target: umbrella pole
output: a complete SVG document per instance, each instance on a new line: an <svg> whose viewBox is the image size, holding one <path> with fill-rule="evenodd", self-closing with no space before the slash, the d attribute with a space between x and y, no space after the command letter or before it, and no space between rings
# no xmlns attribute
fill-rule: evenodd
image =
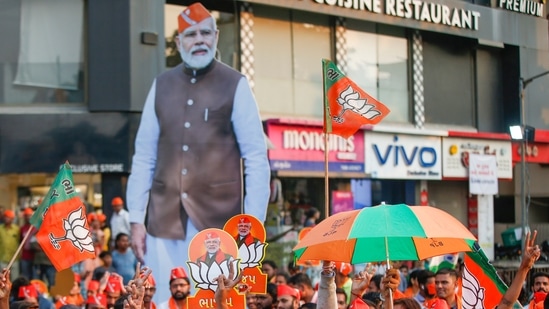
<svg viewBox="0 0 549 309"><path fill-rule="evenodd" d="M391 268L390 260L389 258L388 241L388 237L385 237L386 258L387 268L387 270ZM393 294L391 289L389 289L389 299L387 304L387 299L386 301L385 308L388 309L393 309Z"/></svg>

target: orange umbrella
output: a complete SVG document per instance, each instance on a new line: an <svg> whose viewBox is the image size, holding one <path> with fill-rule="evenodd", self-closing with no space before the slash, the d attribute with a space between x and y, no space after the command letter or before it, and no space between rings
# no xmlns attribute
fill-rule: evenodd
<svg viewBox="0 0 549 309"><path fill-rule="evenodd" d="M297 260L327 260L345 262L353 264L382 261L421 260L431 257L451 253L469 251L476 240L475 236L462 224L454 217L440 209L428 206L384 205L369 207L357 210L338 213L327 218L311 229L298 243L293 249Z"/></svg>

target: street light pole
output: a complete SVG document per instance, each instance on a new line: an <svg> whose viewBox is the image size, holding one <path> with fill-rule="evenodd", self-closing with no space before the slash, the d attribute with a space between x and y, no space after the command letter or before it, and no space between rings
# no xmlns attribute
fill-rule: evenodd
<svg viewBox="0 0 549 309"><path fill-rule="evenodd" d="M521 248L524 248L526 236L526 228L528 225L528 211L526 203L525 185L526 169L525 155L526 147L526 135L524 131L525 121L525 89L527 85L522 77L519 81L520 89L521 102L520 109L520 125L523 132L522 140L520 142L520 152L521 174L521 181L520 185L521 189Z"/></svg>
<svg viewBox="0 0 549 309"><path fill-rule="evenodd" d="M521 169L521 211L522 215L521 230L521 248L524 248L524 244L526 236L526 229L528 226L528 206L526 202L526 184L525 180L526 176L526 165L525 156L527 145L525 113L525 89L530 83L536 79L549 74L549 70L545 72L541 73L527 79L521 78L519 79L520 95L521 99L520 112L520 125L523 131L523 137L521 141L520 151Z"/></svg>

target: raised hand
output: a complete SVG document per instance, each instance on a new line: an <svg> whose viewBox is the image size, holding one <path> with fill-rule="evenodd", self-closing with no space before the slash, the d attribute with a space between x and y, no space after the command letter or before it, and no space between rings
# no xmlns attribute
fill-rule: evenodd
<svg viewBox="0 0 549 309"><path fill-rule="evenodd" d="M322 268L323 269L322 272L323 275L330 275L334 272L335 264L334 262L330 261L323 261Z"/></svg>
<svg viewBox="0 0 549 309"><path fill-rule="evenodd" d="M138 284L132 283L127 289L127 290L129 294L125 301L124 302L124 308L127 309L142 309L143 305L143 299L145 291L145 287L143 285L139 286L136 285Z"/></svg>
<svg viewBox="0 0 549 309"><path fill-rule="evenodd" d="M373 275L373 269L372 265L368 264L367 268L363 271L359 272L354 276L352 280L351 295L351 301L355 298L360 298L364 294L367 289L371 279Z"/></svg>
<svg viewBox="0 0 549 309"><path fill-rule="evenodd" d="M9 302L10 292L12 285L10 278L10 270L6 268L4 268L2 272L0 274L0 309L9 309Z"/></svg>
<svg viewBox="0 0 549 309"><path fill-rule="evenodd" d="M0 274L0 300L4 300L5 298L9 298L12 284L10 278L10 270L6 268L4 268L2 272Z"/></svg>
<svg viewBox="0 0 549 309"><path fill-rule="evenodd" d="M535 230L531 238L530 232L527 233L524 243L523 254L521 263L519 268L531 269L534 265L535 262L539 259L541 254L541 250L537 244L535 244L536 239L537 235L537 230Z"/></svg>
<svg viewBox="0 0 549 309"><path fill-rule="evenodd" d="M227 309L228 305L226 304L226 300L229 296L229 292L241 281L242 277L242 273L241 272L235 280L227 279L222 273L217 279L218 286L215 293L216 309Z"/></svg>

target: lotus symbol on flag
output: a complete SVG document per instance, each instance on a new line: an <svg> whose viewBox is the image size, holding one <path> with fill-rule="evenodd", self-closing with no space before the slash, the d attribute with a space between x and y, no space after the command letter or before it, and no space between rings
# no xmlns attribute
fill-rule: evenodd
<svg viewBox="0 0 549 309"><path fill-rule="evenodd" d="M85 250L90 252L94 252L94 248L92 239L89 230L85 226L85 217L83 217L83 213L82 208L78 208L69 214L68 218L63 218L63 227L65 230L65 235L61 237L57 238L51 232L49 235L50 241L54 248L58 250L61 248L59 241L70 240L74 246L82 252Z"/></svg>
<svg viewBox="0 0 549 309"><path fill-rule="evenodd" d="M239 249L240 265L240 269L258 267L259 263L263 258L265 254L265 243L253 242L247 246L244 242Z"/></svg>
<svg viewBox="0 0 549 309"><path fill-rule="evenodd" d="M466 266L463 268L462 287L462 305L463 309L484 309L485 288L480 286L478 279L472 274Z"/></svg>
<svg viewBox="0 0 549 309"><path fill-rule="evenodd" d="M201 261L197 263L191 262L187 262L190 270L192 279L197 283L196 286L197 287L204 290L211 290L215 292L218 286L216 278L217 279L219 275L223 274L227 277L233 277L227 279L233 280L237 278L238 274L238 267L239 259L226 259L219 263L214 260L210 266L209 265Z"/></svg>
<svg viewBox="0 0 549 309"><path fill-rule="evenodd" d="M356 91L349 85L346 90L342 91L337 99L338 104L341 104L342 110L339 115L333 117L334 121L340 123L344 122L343 114L348 110L350 110L355 113L367 119L372 119L381 114L381 112L372 108L376 107L371 104L367 104L368 100L360 97L360 93Z"/></svg>

